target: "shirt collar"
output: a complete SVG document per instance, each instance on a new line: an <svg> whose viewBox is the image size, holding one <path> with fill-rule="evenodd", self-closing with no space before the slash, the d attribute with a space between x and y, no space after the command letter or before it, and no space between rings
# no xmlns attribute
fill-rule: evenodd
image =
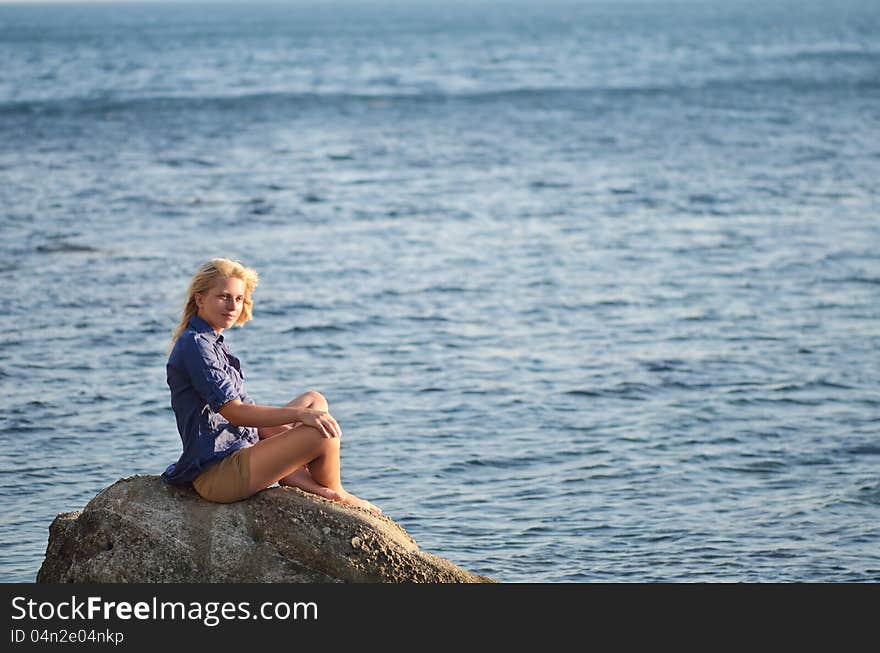
<svg viewBox="0 0 880 653"><path fill-rule="evenodd" d="M190 318L188 325L191 328L197 333L204 334L216 341L222 343L224 339L222 334L218 334L207 322L197 315L195 315Z"/></svg>

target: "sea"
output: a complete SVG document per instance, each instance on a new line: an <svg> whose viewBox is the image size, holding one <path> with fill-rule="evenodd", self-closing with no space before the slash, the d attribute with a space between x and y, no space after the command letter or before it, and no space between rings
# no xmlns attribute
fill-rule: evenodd
<svg viewBox="0 0 880 653"><path fill-rule="evenodd" d="M49 526L57 514L82 509L102 489L133 474L159 474L181 454L164 367L190 277L201 263L215 256L236 258L260 273L252 322L224 333L242 364L248 393L261 404L280 405L308 389L323 393L343 430L343 483L405 528L423 550L505 583L860 583L880 581L880 11L877 0L442 0L327 0L273 3L8 3L0 5L0 269L8 303L0 315L0 582L33 583L45 556Z"/></svg>

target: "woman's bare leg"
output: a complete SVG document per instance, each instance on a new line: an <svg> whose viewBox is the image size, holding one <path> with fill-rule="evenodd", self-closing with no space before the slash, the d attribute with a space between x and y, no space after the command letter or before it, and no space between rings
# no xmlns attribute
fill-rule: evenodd
<svg viewBox="0 0 880 653"><path fill-rule="evenodd" d="M313 391L309 391L298 396L286 404L287 407L313 408L319 410L328 411L328 405L326 400L320 393ZM298 425L299 423L274 427L262 427L260 437L265 438L273 437L288 430L293 427Z"/></svg>
<svg viewBox="0 0 880 653"><path fill-rule="evenodd" d="M331 498L327 493L332 491L316 483L309 473L307 465L303 465L278 481L280 484L293 486ZM312 408L328 412L329 408L326 398L316 391L309 391L298 396L286 404L287 407ZM296 423L282 427L273 427L263 431L270 431L270 435L261 435L261 438L274 437L300 425Z"/></svg>
<svg viewBox="0 0 880 653"><path fill-rule="evenodd" d="M308 391L288 402L287 406L292 406L309 408L313 408L319 410L328 411L329 409L328 403L326 399L321 393L314 391Z"/></svg>
<svg viewBox="0 0 880 653"><path fill-rule="evenodd" d="M333 499L338 497L327 495L330 493L336 495L334 491L316 482L310 474L307 464L305 464L277 482L281 485L292 486ZM321 393L314 391L307 391L285 404L290 407L311 408L329 412L329 405L326 399Z"/></svg>
<svg viewBox="0 0 880 653"><path fill-rule="evenodd" d="M251 448L251 463L250 467L252 490L256 492L277 481L281 481L301 468L326 456L332 458L339 456L337 438L326 438L315 428L301 425L275 436L258 441ZM335 480L338 486L338 478L329 477L314 480L335 492L339 489L321 481L327 481L331 483Z"/></svg>
<svg viewBox="0 0 880 653"><path fill-rule="evenodd" d="M287 431L254 444L251 456L251 469L252 485L256 486L254 493L276 481L281 485L293 486L329 499L364 508L376 512L381 512L376 506L346 491L341 484L340 438L324 438L315 428L299 425ZM328 410L328 403L320 393L310 391L299 396L286 405ZM277 440L272 446L265 446Z"/></svg>

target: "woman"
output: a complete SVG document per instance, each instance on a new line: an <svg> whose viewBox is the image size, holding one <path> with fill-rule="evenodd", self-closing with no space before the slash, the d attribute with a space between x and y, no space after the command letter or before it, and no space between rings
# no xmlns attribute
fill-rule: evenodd
<svg viewBox="0 0 880 653"><path fill-rule="evenodd" d="M210 501L228 503L244 499L276 482L282 485L293 486L329 499L380 513L376 506L346 491L340 482L340 426L329 412L327 401L318 392L306 392L282 407L258 405L245 393L239 359L232 355L221 332L235 325L243 325L252 318L252 293L258 282L256 271L229 259L216 258L201 266L191 281L181 322L172 337L172 348L167 365L167 380L183 448L181 459L168 467L161 477L173 485L191 483L200 496Z"/></svg>

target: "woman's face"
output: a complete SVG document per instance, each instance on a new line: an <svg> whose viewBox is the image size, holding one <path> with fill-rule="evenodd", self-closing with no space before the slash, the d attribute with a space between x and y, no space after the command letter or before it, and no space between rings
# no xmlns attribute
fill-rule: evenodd
<svg viewBox="0 0 880 653"><path fill-rule="evenodd" d="M204 320L218 333L224 329L229 328L238 320L244 305L245 285L241 279L234 277L226 279L220 278L207 293L196 293L195 298L198 309L198 316Z"/></svg>

